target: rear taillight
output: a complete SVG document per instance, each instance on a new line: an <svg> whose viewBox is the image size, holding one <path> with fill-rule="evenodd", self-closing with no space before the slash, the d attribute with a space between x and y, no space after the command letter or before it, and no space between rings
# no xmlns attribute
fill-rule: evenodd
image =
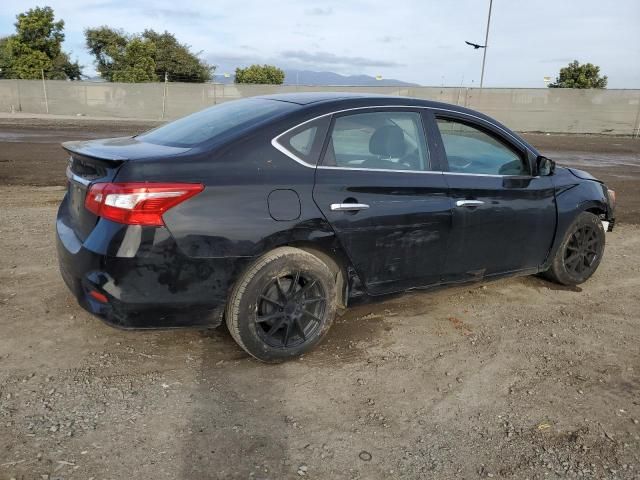
<svg viewBox="0 0 640 480"><path fill-rule="evenodd" d="M607 193L608 193L609 200L611 208L612 209L616 208L615 207L616 201L616 194L614 190L608 189Z"/></svg>
<svg viewBox="0 0 640 480"><path fill-rule="evenodd" d="M166 211L200 192L205 188L202 184L175 183L95 183L90 188L85 200L85 207L97 216L119 223L133 225L163 226L164 222L162 216Z"/></svg>

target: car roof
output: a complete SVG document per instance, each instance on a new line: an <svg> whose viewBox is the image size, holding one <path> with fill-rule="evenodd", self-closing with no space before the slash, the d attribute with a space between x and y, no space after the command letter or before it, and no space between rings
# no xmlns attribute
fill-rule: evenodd
<svg viewBox="0 0 640 480"><path fill-rule="evenodd" d="M337 100L356 99L379 98L392 97L384 95L379 95L362 93L340 92L302 92L298 93L275 94L262 96L260 98L285 102L301 105L307 105L315 103L335 101Z"/></svg>
<svg viewBox="0 0 640 480"><path fill-rule="evenodd" d="M433 108L440 109L467 114L484 119L506 131L535 154L539 154L537 150L524 139L496 120L480 112L462 106L418 98L395 95L387 95L371 93L339 92L300 92L298 93L290 93L276 94L254 97L299 105L301 110L309 109L316 111L316 107L320 107L324 110L341 106L349 107L374 106L385 106L400 105Z"/></svg>
<svg viewBox="0 0 640 480"><path fill-rule="evenodd" d="M439 108L462 112L471 113L484 117L490 120L495 121L479 112L471 110L467 108L452 104L417 98L397 95L389 95L372 93L340 92L302 92L298 93L290 93L266 95L257 97L256 98L285 102L295 104L301 107L331 106L352 103L374 106L379 105L400 105Z"/></svg>

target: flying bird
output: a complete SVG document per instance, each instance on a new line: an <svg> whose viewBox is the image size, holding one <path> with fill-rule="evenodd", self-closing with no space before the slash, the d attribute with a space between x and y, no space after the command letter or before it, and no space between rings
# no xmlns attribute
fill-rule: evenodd
<svg viewBox="0 0 640 480"><path fill-rule="evenodd" d="M486 45L481 45L469 42L470 41L465 41L466 44L474 47L474 49L485 48L486 48Z"/></svg>

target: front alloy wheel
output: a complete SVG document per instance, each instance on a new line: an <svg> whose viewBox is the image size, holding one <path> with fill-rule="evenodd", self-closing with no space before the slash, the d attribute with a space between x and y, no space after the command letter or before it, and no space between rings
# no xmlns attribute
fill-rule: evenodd
<svg viewBox="0 0 640 480"><path fill-rule="evenodd" d="M600 218L595 214L588 212L582 212L568 229L563 241L557 251L549 269L545 274L549 279L564 285L579 285L591 277L598 267L603 256L605 244L605 232Z"/></svg>
<svg viewBox="0 0 640 480"><path fill-rule="evenodd" d="M597 229L592 225L588 224L580 227L574 231L570 237L565 249L564 256L564 264L567 271L572 275L576 277L582 276L591 269L601 253L602 248Z"/></svg>

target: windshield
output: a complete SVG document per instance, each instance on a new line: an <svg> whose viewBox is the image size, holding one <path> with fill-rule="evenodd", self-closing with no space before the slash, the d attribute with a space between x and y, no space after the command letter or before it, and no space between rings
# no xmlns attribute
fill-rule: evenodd
<svg viewBox="0 0 640 480"><path fill-rule="evenodd" d="M209 108L172 122L142 134L136 138L145 142L169 146L184 147L192 147L203 142L234 132L244 130L266 120L295 109L296 105L284 102L256 98L226 102Z"/></svg>

